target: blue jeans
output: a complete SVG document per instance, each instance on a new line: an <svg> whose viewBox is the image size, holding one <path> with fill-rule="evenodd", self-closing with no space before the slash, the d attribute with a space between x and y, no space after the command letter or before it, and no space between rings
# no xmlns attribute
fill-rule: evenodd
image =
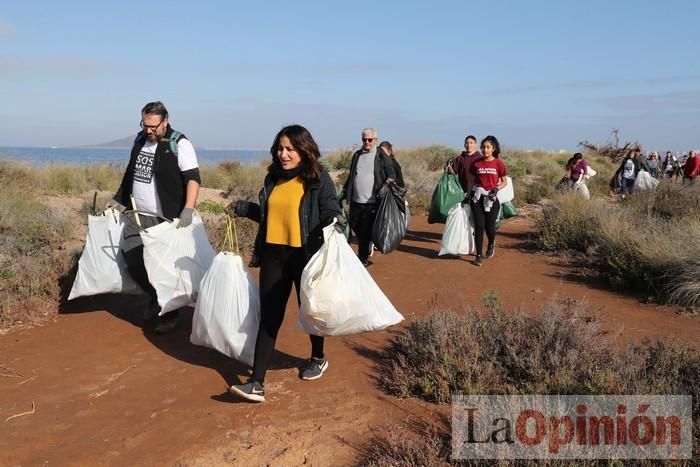
<svg viewBox="0 0 700 467"><path fill-rule="evenodd" d="M626 194L627 192L631 193L632 191L635 179L630 179L622 177L621 182L621 194Z"/></svg>

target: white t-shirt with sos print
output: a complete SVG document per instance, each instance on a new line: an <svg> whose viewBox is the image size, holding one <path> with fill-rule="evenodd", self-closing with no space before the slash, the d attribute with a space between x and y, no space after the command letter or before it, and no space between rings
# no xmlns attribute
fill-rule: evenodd
<svg viewBox="0 0 700 467"><path fill-rule="evenodd" d="M147 140L137 157L136 163L134 169L132 193L134 197L137 210L154 215L163 217L163 213L157 193L155 173L154 174L155 164L154 160L157 143ZM178 143L178 165L181 172L199 167L195 151L193 146L189 140L183 138Z"/></svg>

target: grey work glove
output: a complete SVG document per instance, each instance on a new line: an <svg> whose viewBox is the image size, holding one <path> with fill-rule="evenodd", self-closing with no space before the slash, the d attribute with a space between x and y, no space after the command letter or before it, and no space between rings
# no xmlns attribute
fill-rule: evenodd
<svg viewBox="0 0 700 467"><path fill-rule="evenodd" d="M190 225L192 222L192 218L194 210L193 208L184 208L180 214L179 217L179 221L177 227L178 228L186 227Z"/></svg>
<svg viewBox="0 0 700 467"><path fill-rule="evenodd" d="M234 217L247 217L249 209L250 202L245 200L238 200L231 203L227 208L228 211L233 214Z"/></svg>
<svg viewBox="0 0 700 467"><path fill-rule="evenodd" d="M105 203L104 210L113 209L114 209L121 212L125 210L125 207L122 205L117 201L113 199L110 199Z"/></svg>

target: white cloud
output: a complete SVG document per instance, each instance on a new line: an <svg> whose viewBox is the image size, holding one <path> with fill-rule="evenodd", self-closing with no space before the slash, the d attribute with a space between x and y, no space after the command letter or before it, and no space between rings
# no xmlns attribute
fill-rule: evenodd
<svg viewBox="0 0 700 467"><path fill-rule="evenodd" d="M85 77L108 72L123 71L132 66L97 60L69 57L42 57L22 58L10 56L0 56L0 70L2 70L2 74L0 74L0 80L24 79L36 75L43 76L47 75L51 77L58 75L65 76Z"/></svg>

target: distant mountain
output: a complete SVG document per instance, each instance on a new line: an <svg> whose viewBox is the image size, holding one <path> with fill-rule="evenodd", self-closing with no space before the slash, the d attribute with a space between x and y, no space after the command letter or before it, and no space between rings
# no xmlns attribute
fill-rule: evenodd
<svg viewBox="0 0 700 467"><path fill-rule="evenodd" d="M86 148L131 148L134 142L135 134L130 136L119 139L103 143L90 145L80 146Z"/></svg>

